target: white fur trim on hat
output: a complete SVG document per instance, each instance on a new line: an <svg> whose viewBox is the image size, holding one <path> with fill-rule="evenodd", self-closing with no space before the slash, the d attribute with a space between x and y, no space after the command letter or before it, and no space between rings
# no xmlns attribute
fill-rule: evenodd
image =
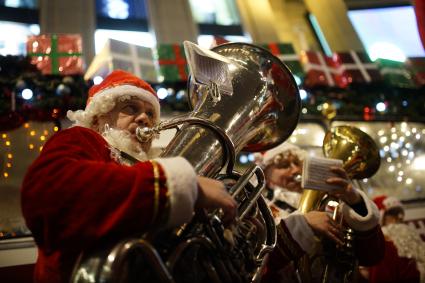
<svg viewBox="0 0 425 283"><path fill-rule="evenodd" d="M154 107L155 115L155 123L158 123L160 118L160 105L157 97L152 93L142 88L131 85L125 84L108 88L100 91L94 95L84 110L70 111L67 112L67 117L77 125L89 128L91 128L94 117L107 113L113 109L116 103L117 99L122 99L123 101L134 97L138 98L149 103Z"/></svg>
<svg viewBox="0 0 425 283"><path fill-rule="evenodd" d="M163 158L155 159L162 167L165 172L167 180L167 185L170 198L170 210L169 219L166 227L170 228L179 226L187 222L192 218L194 211L194 206L197 199L198 193L197 177L193 168L189 162L182 157L175 157L173 158Z"/></svg>
<svg viewBox="0 0 425 283"><path fill-rule="evenodd" d="M276 147L269 150L263 155L262 159L257 155L255 156L257 160L256 159L257 163L258 164L264 168L273 163L275 156L279 154L290 153L297 156L300 160L305 160L303 159L307 156L307 152L299 147L295 145L288 143L282 143Z"/></svg>
<svg viewBox="0 0 425 283"><path fill-rule="evenodd" d="M342 212L344 219L351 228L358 231L367 231L373 228L378 225L380 216L379 211L375 203L368 198L364 192L358 190L366 207L367 211L367 216L361 216L348 205L344 203L342 205Z"/></svg>

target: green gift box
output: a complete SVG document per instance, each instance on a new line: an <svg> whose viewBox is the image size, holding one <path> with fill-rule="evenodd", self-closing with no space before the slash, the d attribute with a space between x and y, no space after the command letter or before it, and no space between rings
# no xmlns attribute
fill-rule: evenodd
<svg viewBox="0 0 425 283"><path fill-rule="evenodd" d="M412 75L406 67L404 63L387 59L379 59L375 62L377 62L382 76L387 84L394 87L407 88L415 88L416 85L413 79Z"/></svg>
<svg viewBox="0 0 425 283"><path fill-rule="evenodd" d="M274 56L278 57L289 69L293 75L297 76L302 82L304 80L305 74L301 64L299 55L295 51L292 44L288 43L270 43L266 44L261 44L260 46L266 49L271 52Z"/></svg>
<svg viewBox="0 0 425 283"><path fill-rule="evenodd" d="M177 44L160 44L157 48L157 54L160 73L164 82L168 82L187 81L189 72L188 68L183 45Z"/></svg>

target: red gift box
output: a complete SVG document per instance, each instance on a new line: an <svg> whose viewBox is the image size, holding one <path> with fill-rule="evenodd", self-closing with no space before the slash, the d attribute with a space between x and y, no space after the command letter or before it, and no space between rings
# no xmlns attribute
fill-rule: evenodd
<svg viewBox="0 0 425 283"><path fill-rule="evenodd" d="M37 66L37 67L43 74L48 75L52 74L57 75L68 75L83 74L83 65L84 65L82 57L82 40L80 35L74 34L63 34L59 35L53 34L51 35L30 36L27 42L27 52L30 57L31 55L31 63Z"/></svg>
<svg viewBox="0 0 425 283"><path fill-rule="evenodd" d="M278 58L290 69L291 73L297 77L303 82L305 76L303 68L300 61L300 56L296 52L292 44L290 43L270 43L266 44L259 45L269 51Z"/></svg>
<svg viewBox="0 0 425 283"><path fill-rule="evenodd" d="M225 44L230 42L230 41L221 36L214 36L213 41L211 45L210 49L219 45Z"/></svg>
<svg viewBox="0 0 425 283"><path fill-rule="evenodd" d="M350 52L339 52L335 53L333 57L338 63L338 73L343 77L342 84L348 85L354 83L363 84L367 84L373 82L381 81L382 77L379 71L378 65L372 62L367 54L363 52L357 52L353 50L348 51Z"/></svg>
<svg viewBox="0 0 425 283"><path fill-rule="evenodd" d="M413 77L415 81L418 86L425 86L425 57L411 57L406 61L406 65L413 75Z"/></svg>
<svg viewBox="0 0 425 283"><path fill-rule="evenodd" d="M325 56L321 52L311 51L302 51L300 56L306 76L303 84L307 87L328 86L332 86L345 87L346 83L343 78L338 72L339 63L332 57Z"/></svg>

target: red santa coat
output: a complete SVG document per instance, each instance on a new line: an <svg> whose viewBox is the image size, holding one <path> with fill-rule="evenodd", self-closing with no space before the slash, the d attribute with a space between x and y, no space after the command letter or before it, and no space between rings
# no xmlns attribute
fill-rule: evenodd
<svg viewBox="0 0 425 283"><path fill-rule="evenodd" d="M411 258L402 257L398 256L397 250L392 241L385 241L385 255L383 260L377 265L370 268L369 273L369 282L374 283L396 283L400 282L407 283L420 283L420 274L416 266L415 260Z"/></svg>
<svg viewBox="0 0 425 283"><path fill-rule="evenodd" d="M321 282L321 277L323 274L325 261L313 264L311 259L316 257L318 252L323 248L323 241L317 238L302 214L296 211L290 214L281 221L277 226L278 235L276 247L269 256L262 279L262 283L275 282L299 282L298 275L306 282ZM342 204L341 210L346 224L355 231L354 237L353 250L354 254L360 265L369 266L376 264L383 258L384 252L384 237L379 224L379 212L376 206L363 192L359 191L367 212L365 215L358 214L350 205ZM311 278L301 273L307 269L309 270ZM332 278L329 282L336 282Z"/></svg>
<svg viewBox="0 0 425 283"><path fill-rule="evenodd" d="M74 264L78 255L84 250L96 244L113 241L134 235L139 235L152 227L177 225L189 220L192 215L194 202L197 196L196 174L187 161L180 157L142 162L129 166L120 164L111 157L111 151L107 143L97 132L81 127L73 127L55 134L45 145L40 155L30 167L23 182L21 193L23 214L38 246L38 257L35 269L35 282L68 282Z"/></svg>
<svg viewBox="0 0 425 283"><path fill-rule="evenodd" d="M369 282L374 283L394 283L399 282L414 283L425 282L425 244L420 237L419 233L413 228L403 223L394 223L383 227L383 231L385 236L385 255L383 260L369 269Z"/></svg>

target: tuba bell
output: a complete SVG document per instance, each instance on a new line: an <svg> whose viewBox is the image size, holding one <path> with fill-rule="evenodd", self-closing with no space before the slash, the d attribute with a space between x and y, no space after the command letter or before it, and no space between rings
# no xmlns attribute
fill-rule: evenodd
<svg viewBox="0 0 425 283"><path fill-rule="evenodd" d="M276 240L276 230L273 217L261 194L265 186L264 174L258 166L252 166L241 174L234 169L236 155L242 150L253 152L267 150L285 141L292 133L298 122L301 104L298 88L292 75L286 66L277 58L264 49L250 44L240 43L230 43L215 47L211 50L226 60L220 60L198 53L193 57L202 78L196 76L192 69L188 84L190 105L193 109L188 115L160 123L156 128L139 128L136 134L141 141L150 139L164 129L177 128L177 133L162 153L161 157L180 156L186 158L200 175L222 180L229 185L229 191L238 203L238 219L233 227L225 228L222 223L220 211L197 211L192 221L173 231L165 233L149 233L140 238L124 240L107 249L96 249L81 256L74 270L71 282L244 282L255 282L259 280L265 258L274 247ZM223 88L220 79L228 80L228 84ZM250 182L255 175L257 184Z"/></svg>
<svg viewBox="0 0 425 283"><path fill-rule="evenodd" d="M350 179L359 179L368 178L374 175L380 167L380 161L379 148L370 136L359 129L355 127L344 125L346 126L337 126L330 129L325 135L322 148L325 157L343 160L343 167ZM343 272L342 278L340 278L340 282L353 282L354 270L357 265L356 261L352 248L352 243L354 235L353 230L345 226L344 246L337 248L338 252L337 261L346 267L346 272ZM327 193L318 190L304 189L299 204L299 210L304 213L315 210L324 210L329 201L337 201L327 196ZM330 265L331 264L327 263L322 278L322 283L329 282ZM307 270L310 266L304 266L302 268L308 282L310 276ZM337 220L338 205L334 208L333 219ZM336 247L330 247L331 250ZM342 222L341 218L338 222Z"/></svg>

